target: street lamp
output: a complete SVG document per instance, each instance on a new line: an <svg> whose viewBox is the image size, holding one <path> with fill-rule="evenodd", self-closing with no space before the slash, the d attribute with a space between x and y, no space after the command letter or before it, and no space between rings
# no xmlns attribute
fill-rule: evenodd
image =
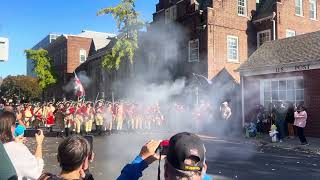
<svg viewBox="0 0 320 180"><path fill-rule="evenodd" d="M199 77L204 78L209 85L213 84L211 83L213 82L204 76L199 74L193 73L192 72L193 76L195 76L200 84L201 85L202 85L198 78ZM196 90L196 96L197 100L195 101L197 101L197 105L199 105L199 88L197 85Z"/></svg>
<svg viewBox="0 0 320 180"><path fill-rule="evenodd" d="M199 74L193 73L192 74L196 77L200 77L205 79L210 86L212 83L213 82L204 76ZM201 84L201 83L200 82L200 84Z"/></svg>

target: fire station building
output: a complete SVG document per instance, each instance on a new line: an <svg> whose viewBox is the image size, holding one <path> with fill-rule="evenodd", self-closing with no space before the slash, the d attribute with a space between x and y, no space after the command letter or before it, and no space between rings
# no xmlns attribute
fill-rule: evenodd
<svg viewBox="0 0 320 180"><path fill-rule="evenodd" d="M305 132L307 136L320 137L320 31L264 43L260 48L251 55L246 63L242 64L238 70L240 72L242 95L242 119L243 123L251 121L253 112L256 105L263 105L267 110L271 103L282 102L291 102L297 105L303 104L306 107L308 115L307 125Z"/></svg>

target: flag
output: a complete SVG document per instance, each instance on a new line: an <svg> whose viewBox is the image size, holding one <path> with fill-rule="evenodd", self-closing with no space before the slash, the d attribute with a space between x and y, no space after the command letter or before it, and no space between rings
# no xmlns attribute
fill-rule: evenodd
<svg viewBox="0 0 320 180"><path fill-rule="evenodd" d="M80 80L77 76L76 73L74 73L75 77L75 93L77 97L81 97L85 96L85 91L82 84Z"/></svg>

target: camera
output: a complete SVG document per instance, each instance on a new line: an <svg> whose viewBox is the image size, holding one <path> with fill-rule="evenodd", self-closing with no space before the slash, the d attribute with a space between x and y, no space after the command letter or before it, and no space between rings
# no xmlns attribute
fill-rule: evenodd
<svg viewBox="0 0 320 180"><path fill-rule="evenodd" d="M161 155L167 155L169 146L169 140L163 140L160 144L158 148L156 149L156 153L159 153Z"/></svg>

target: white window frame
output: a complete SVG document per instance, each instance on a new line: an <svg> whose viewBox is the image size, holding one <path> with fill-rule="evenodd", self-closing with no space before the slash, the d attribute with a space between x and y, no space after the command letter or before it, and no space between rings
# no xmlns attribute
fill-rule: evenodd
<svg viewBox="0 0 320 180"><path fill-rule="evenodd" d="M80 57L80 63L84 63L87 59L87 53L85 49L80 49L80 53L79 51ZM81 60L81 56L84 55L85 56L85 60L83 61Z"/></svg>
<svg viewBox="0 0 320 180"><path fill-rule="evenodd" d="M316 20L317 18L317 0L309 0L309 15L310 19ZM311 12L311 8L312 4L314 8L313 15ZM312 18L311 16L312 14Z"/></svg>
<svg viewBox="0 0 320 180"><path fill-rule="evenodd" d="M260 34L269 33L269 40L268 40L263 43L270 41L271 41L271 29L266 29L268 30L259 31L257 34L257 47L259 47L263 44L260 45Z"/></svg>
<svg viewBox="0 0 320 180"><path fill-rule="evenodd" d="M199 49L199 44L200 46L199 41L199 39L195 39L193 40L189 40L188 47L188 56L189 54L188 58L188 62L198 62L200 61L199 52L200 54ZM191 49L191 44L193 43L197 43L197 57L198 55L197 59L191 59L191 54L192 50Z"/></svg>
<svg viewBox="0 0 320 180"><path fill-rule="evenodd" d="M236 36L228 35L227 38L227 62L238 63L239 61L239 38ZM236 39L237 44L236 53L237 53L236 55L236 59L233 59L229 58L229 48L230 50L229 43L229 39Z"/></svg>
<svg viewBox="0 0 320 180"><path fill-rule="evenodd" d="M247 0L242 0L238 0L237 3L237 12L238 16L247 16ZM240 14L239 11L240 8L243 8L243 13L245 14ZM240 1L242 2L243 1L244 5L245 6L241 6L240 4Z"/></svg>
<svg viewBox="0 0 320 180"><path fill-rule="evenodd" d="M266 81L278 81L278 87L279 85L279 81L281 81L285 80L287 84L287 81L292 80L294 81L294 86L295 86L297 80L303 80L305 79L301 76L294 76L296 77L281 78L263 79L260 80L260 103L261 105L265 105L265 101L269 101L270 100L265 100L264 93L265 93L264 89L264 85ZM293 90L294 92L294 103L297 105L299 105L295 103L302 101L300 99L297 99L297 96L296 91L302 90L303 92L305 91L305 87L303 87L303 89L294 87L294 88L289 90ZM272 87L269 88L271 88L270 91L271 100L270 102L272 103L282 101L280 100L279 99L279 89L277 90L278 92L278 100L273 100L272 97ZM287 95L288 89L288 85L286 85L286 97ZM304 103L305 101L305 97L304 96L302 100ZM286 99L288 98L287 96L285 101L290 101ZM269 85L272 86L272 84Z"/></svg>
<svg viewBox="0 0 320 180"><path fill-rule="evenodd" d="M295 0L295 15L299 16L303 16L303 0ZM297 14L297 10L296 12L297 8L299 8L300 14ZM298 1L300 5L300 8L297 3Z"/></svg>
<svg viewBox="0 0 320 180"><path fill-rule="evenodd" d="M287 29L286 32L286 38L296 36L296 32L292 30ZM289 33L290 35L290 33L294 35L292 36L288 36Z"/></svg>

